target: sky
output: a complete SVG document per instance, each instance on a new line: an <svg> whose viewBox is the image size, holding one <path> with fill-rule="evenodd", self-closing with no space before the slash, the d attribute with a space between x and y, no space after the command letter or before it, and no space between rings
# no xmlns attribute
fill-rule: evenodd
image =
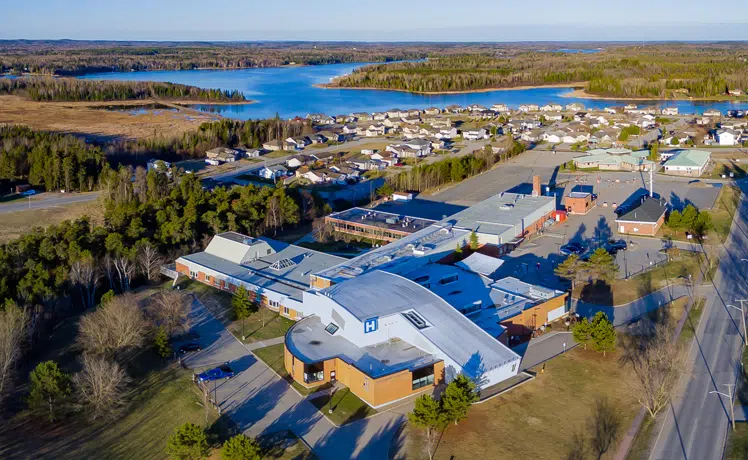
<svg viewBox="0 0 748 460"><path fill-rule="evenodd" d="M748 40L748 0L721 0L718 6L702 0L627 0L623 1L587 0L474 0L467 2L451 0L376 0L367 2L343 0L91 0L4 0L0 11L0 39L152 40L197 41L259 41L263 40L354 41L428 41L449 42L472 41L639 41L666 40Z"/></svg>

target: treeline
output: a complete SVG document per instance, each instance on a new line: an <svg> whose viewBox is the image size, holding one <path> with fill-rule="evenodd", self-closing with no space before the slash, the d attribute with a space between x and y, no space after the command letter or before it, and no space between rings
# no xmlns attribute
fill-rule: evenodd
<svg viewBox="0 0 748 460"><path fill-rule="evenodd" d="M181 44L156 43L148 44L134 43L130 45L118 43L79 42L72 44L65 42L0 42L0 72L25 73L48 75L72 76L111 71L186 70L206 68L231 69L280 66L293 64L304 65L314 65L359 62L384 62L398 60L422 59L438 46L415 45L411 46L372 44L358 44L354 47L347 44Z"/></svg>
<svg viewBox="0 0 748 460"><path fill-rule="evenodd" d="M748 50L747 46L689 45L653 45L640 47L619 47L592 54L539 53L531 52L499 57L488 57L483 54L441 57L422 62L407 62L368 66L334 81L333 85L345 87L365 87L423 92L458 91L512 87L524 85L541 86L561 83L586 82L586 89L589 93L606 96L668 98L726 96L728 89L748 89L748 73L746 65Z"/></svg>
<svg viewBox="0 0 748 460"><path fill-rule="evenodd" d="M247 100L239 90L206 89L188 85L163 82L146 82L95 80L84 80L68 78L34 78L0 78L0 94L14 94L26 96L35 101L116 101L150 99L154 98L191 100L217 102L242 102Z"/></svg>
<svg viewBox="0 0 748 460"><path fill-rule="evenodd" d="M277 139L284 139L288 137L312 133L312 129L307 120L283 120L278 117L271 119L241 121L226 119L201 124L198 130L188 132L179 137L157 137L124 142L111 146L107 153L109 160L119 159L124 162L140 156L151 156L155 155L165 158L196 157L203 157L205 151L218 146L254 148L260 148L263 143Z"/></svg>
<svg viewBox="0 0 748 460"><path fill-rule="evenodd" d="M498 153L493 153L491 145L472 154L457 158L450 158L427 164L416 166L409 170L387 177L387 183L396 191L416 191L420 192L433 187L437 187L452 182L457 182L489 170L497 163L511 158L525 151L525 145L514 141L509 148Z"/></svg>
<svg viewBox="0 0 748 460"><path fill-rule="evenodd" d="M0 125L0 180L15 182L26 181L34 186L43 187L47 190L88 191L93 190L97 184L101 173L108 167L101 148L87 144L76 136L34 131L24 126L10 126Z"/></svg>
<svg viewBox="0 0 748 460"><path fill-rule="evenodd" d="M101 183L105 202L104 226L93 226L84 218L32 231L20 238L0 246L0 299L13 299L20 305L55 305L56 300L72 294L74 305L92 306L96 289L124 292L138 279L156 279L162 263L184 253L201 250L213 234L230 230L255 236L275 234L278 230L314 219L325 211L325 203L307 192L294 189L248 186L229 189L222 187L209 191L203 190L199 178L185 174L174 186L164 173L124 167L116 171L108 171Z"/></svg>

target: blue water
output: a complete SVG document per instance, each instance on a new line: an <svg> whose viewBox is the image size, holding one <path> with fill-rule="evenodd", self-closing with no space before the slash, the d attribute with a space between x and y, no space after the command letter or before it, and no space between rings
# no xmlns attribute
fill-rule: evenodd
<svg viewBox="0 0 748 460"><path fill-rule="evenodd" d="M313 84L326 83L333 77L349 73L354 69L363 65L359 63L316 66L229 70L197 70L101 73L88 75L80 78L137 81L161 81L192 85L204 88L214 88L242 91L247 98L257 101L253 104L231 105L197 105L198 109L212 112L236 119L265 118L279 115L283 118L303 117L310 113L324 113L330 115L382 111L395 108L405 109L435 106L442 108L454 104L462 105L479 104L489 107L499 102L515 108L521 104L544 104L555 102L565 105L574 102L580 102L588 108L601 108L617 105L626 105L624 101L597 100L563 97L573 90L566 88L541 88L522 90L502 90L479 93L440 95L423 95L392 91L374 90L328 89L314 87ZM681 113L701 113L705 110L715 108L723 112L729 109L748 108L748 103L669 101L634 102L640 106L651 105L659 107L678 107Z"/></svg>

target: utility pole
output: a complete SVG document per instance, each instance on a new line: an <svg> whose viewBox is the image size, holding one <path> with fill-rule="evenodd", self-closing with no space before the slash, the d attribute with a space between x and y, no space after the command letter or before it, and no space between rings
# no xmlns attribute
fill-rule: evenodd
<svg viewBox="0 0 748 460"><path fill-rule="evenodd" d="M733 308L741 312L741 321L743 332L744 344L748 347L748 336L746 336L746 322L745 317L744 306L743 302L748 299L741 299L736 301L740 302L739 308L733 305L725 305L728 307Z"/></svg>
<svg viewBox="0 0 748 460"><path fill-rule="evenodd" d="M730 409L730 419L732 426L733 432L736 427L734 412L733 395L732 388L735 384L724 384L728 389L728 393L723 393L716 390L710 391L709 394L715 393L721 396L727 397Z"/></svg>

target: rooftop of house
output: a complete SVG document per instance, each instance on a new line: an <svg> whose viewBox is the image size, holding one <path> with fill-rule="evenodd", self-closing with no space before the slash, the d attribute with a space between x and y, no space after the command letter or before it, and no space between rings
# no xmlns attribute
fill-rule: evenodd
<svg viewBox="0 0 748 460"><path fill-rule="evenodd" d="M350 209L330 214L328 218L376 227L384 229L395 230L399 232L414 233L436 222L433 220L413 217L369 209L359 208L352 208Z"/></svg>
<svg viewBox="0 0 748 460"><path fill-rule="evenodd" d="M631 222L654 223L658 221L663 216L667 210L667 202L662 200L647 196L642 198L642 202L638 206L622 215L617 218L615 222Z"/></svg>
<svg viewBox="0 0 748 460"><path fill-rule="evenodd" d="M665 166L695 167L700 168L707 164L711 157L711 152L696 150L681 150L666 161Z"/></svg>
<svg viewBox="0 0 748 460"><path fill-rule="evenodd" d="M294 356L307 364L311 364L331 359L338 358L352 365L374 379L407 369L412 370L432 364L439 359L406 342L399 339L392 339L375 345L360 347L339 335L332 335L325 330L326 325L322 323L318 316L312 315L293 326L285 341L286 345Z"/></svg>
<svg viewBox="0 0 748 460"><path fill-rule="evenodd" d="M263 237L254 238L234 232L226 232L214 236L205 251L180 257L180 259L198 264L225 275L248 283L263 289L267 289L300 300L303 291L309 288L311 273L336 265L346 259Z"/></svg>

